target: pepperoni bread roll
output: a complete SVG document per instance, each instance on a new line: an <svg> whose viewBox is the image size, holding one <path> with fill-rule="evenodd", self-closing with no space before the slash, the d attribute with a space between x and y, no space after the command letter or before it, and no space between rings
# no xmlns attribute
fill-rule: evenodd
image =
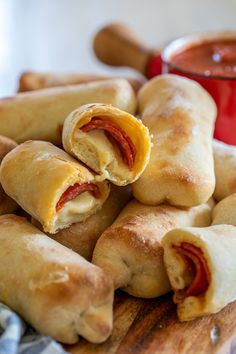
<svg viewBox="0 0 236 354"><path fill-rule="evenodd" d="M111 77L100 75L92 74L70 73L51 73L29 72L24 72L20 77L19 81L19 85L18 92L31 91L51 87L56 87L61 86L72 85L97 81L111 79ZM126 78L129 82L133 88L136 93L140 88L145 81L132 78ZM117 79L117 77L113 77L113 79Z"/></svg>
<svg viewBox="0 0 236 354"><path fill-rule="evenodd" d="M139 107L143 122L148 128L153 137L153 145L149 164L140 178L133 185L134 196L143 204L155 205L166 202L173 205L189 207L201 204L207 201L213 193L215 185L214 169L212 147L212 137L216 115L216 106L210 95L196 82L176 75L167 74L154 78L143 86L138 95Z"/></svg>
<svg viewBox="0 0 236 354"><path fill-rule="evenodd" d="M20 145L13 150L3 159L0 172L1 183L6 193L14 199L21 207L42 224L43 228L46 232L54 233L58 230L67 227L76 222L83 221L98 210L105 201L109 193L109 187L107 181L97 182L94 174L62 150L49 143L40 141L29 141Z"/></svg>
<svg viewBox="0 0 236 354"><path fill-rule="evenodd" d="M78 253L86 259L91 260L93 252L95 246L97 241L101 235L114 221L120 212L125 206L131 198L131 190L129 186L124 187L120 187L112 185L110 194L106 201L101 208L94 214L84 221L73 224L68 228L61 230L55 234L48 234L51 238ZM31 221L34 225L41 229L42 227L40 223L34 219Z"/></svg>
<svg viewBox="0 0 236 354"><path fill-rule="evenodd" d="M112 319L113 287L112 282L102 270L91 264L74 252L51 239L32 225L24 218L13 215L0 216L0 272L1 284L0 301L4 303L17 312L38 331L61 342L71 344L77 342L79 334L91 342L98 343L105 341L112 331Z"/></svg>
<svg viewBox="0 0 236 354"><path fill-rule="evenodd" d="M14 97L1 99L0 102L0 134L7 136L20 143L30 139L35 140L42 140L49 141L57 145L61 145L62 132L63 124L65 119L70 112L82 105L93 102L99 102L111 104L134 114L136 107L136 98L132 88L126 80L122 79L115 80L109 80L64 87L49 88L32 92L20 93Z"/></svg>
<svg viewBox="0 0 236 354"><path fill-rule="evenodd" d="M214 193L214 198L219 201L228 196L236 192L236 147L213 139L213 147L215 167L216 185Z"/></svg>
<svg viewBox="0 0 236 354"><path fill-rule="evenodd" d="M79 108L73 112L66 118L63 130L63 145L66 151L80 160L97 173L117 185L126 185L135 181L141 174L144 170L150 158L151 144L149 132L147 128L137 119L133 116L110 105L102 104L89 104Z"/></svg>
<svg viewBox="0 0 236 354"><path fill-rule="evenodd" d="M163 260L163 250L161 245L161 241L166 232L174 228L184 226L208 226L211 222L211 211L214 204L212 200L205 204L189 209L177 209L176 207L165 205L160 205L156 207L143 205L137 201L133 200L126 206L111 227L106 230L99 239L95 247L92 262L108 272L113 279L115 288L121 288L125 291L134 296L148 298L159 296L166 293L171 289L164 265Z"/></svg>
<svg viewBox="0 0 236 354"><path fill-rule="evenodd" d="M162 243L164 250L164 260L170 282L174 292L174 302L177 303L177 310L180 321L187 321L206 314L216 313L228 304L236 299L236 287L235 283L236 273L236 227L229 225L217 225L204 228L182 228L173 230L167 233L163 238Z"/></svg>

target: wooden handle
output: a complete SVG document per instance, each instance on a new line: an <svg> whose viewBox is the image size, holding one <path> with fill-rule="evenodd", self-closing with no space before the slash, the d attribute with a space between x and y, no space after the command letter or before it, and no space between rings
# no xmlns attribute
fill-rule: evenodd
<svg viewBox="0 0 236 354"><path fill-rule="evenodd" d="M95 36L93 45L95 53L98 59L104 63L113 66L126 66L134 68L140 72L145 75L148 63L155 53L154 51L146 47L138 40L136 36L127 26L120 24L113 23L107 26L106 26L99 31Z"/></svg>

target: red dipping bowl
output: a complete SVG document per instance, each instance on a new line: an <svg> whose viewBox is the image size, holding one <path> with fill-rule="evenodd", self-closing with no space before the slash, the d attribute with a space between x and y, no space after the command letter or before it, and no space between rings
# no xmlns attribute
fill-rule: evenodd
<svg viewBox="0 0 236 354"><path fill-rule="evenodd" d="M234 77L211 75L200 74L181 69L172 64L172 59L176 53L180 53L185 51L188 48L194 47L203 43L211 42L217 40L236 40L236 32L232 31L228 31L226 32L219 32L195 35L184 37L173 41L163 50L159 56L153 57L149 63L148 76L152 77L160 73L172 73L190 78L198 82L209 92L216 102L218 110L218 114L215 127L214 137L229 144L236 145L236 72Z"/></svg>
<svg viewBox="0 0 236 354"><path fill-rule="evenodd" d="M232 71L232 77L222 75L224 72L219 75L206 75L206 70L211 69L205 66L202 74L187 69L194 59L186 61L184 66L182 61L181 68L173 64L175 59L175 55L179 55L184 54L187 49L195 48L207 43L233 41L234 48L232 66L236 68L236 31L229 31L199 34L184 37L173 41L162 50L154 50L148 47L139 40L129 27L121 24L116 24L112 23L102 28L96 35L94 39L94 50L97 56L103 63L114 66L122 66L131 67L149 78L165 73L172 73L187 77L196 81L202 85L213 97L218 107L218 116L216 121L215 134L216 138L230 144L236 145L236 72ZM200 60L196 61L197 66Z"/></svg>

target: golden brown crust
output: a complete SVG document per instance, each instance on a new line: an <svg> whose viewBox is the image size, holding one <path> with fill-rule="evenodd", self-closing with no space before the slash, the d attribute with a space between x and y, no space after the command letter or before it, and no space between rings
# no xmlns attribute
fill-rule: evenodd
<svg viewBox="0 0 236 354"><path fill-rule="evenodd" d="M143 122L148 128L153 137L153 146L149 163L141 177L133 185L133 191L136 198L145 204L156 205L165 202L174 205L190 207L207 201L213 194L215 183L212 148L212 137L216 112L216 107L214 101L200 85L188 79L169 74L158 77L151 80L143 86L138 95L139 107Z"/></svg>
<svg viewBox="0 0 236 354"><path fill-rule="evenodd" d="M16 202L5 193L1 185L0 186L0 215L2 215L10 213L14 213L17 209L18 206ZM2 161L2 160L8 152L9 152L17 146L17 143L11 139L8 138L4 136L0 136L0 165Z"/></svg>
<svg viewBox="0 0 236 354"><path fill-rule="evenodd" d="M23 218L13 215L5 215L0 217L0 237L1 247L0 251L1 261L0 269L1 287L0 300L16 311L27 321L40 332L64 343L75 343L78 339L78 335L82 335L90 341L97 343L104 341L110 335L112 323L112 311L113 289L112 283L108 276L100 269L89 263L77 254L49 238L33 226Z"/></svg>
<svg viewBox="0 0 236 354"><path fill-rule="evenodd" d="M0 99L0 115L1 119L0 134L7 136L21 143L27 140L43 140L52 142L57 145L61 145L61 134L64 121L68 114L80 106L92 102L98 102L111 104L130 113L134 113L136 109L136 98L132 88L126 80L122 79L116 79L112 80L107 80L63 87L57 87L44 89L31 92L20 93L13 97Z"/></svg>
<svg viewBox="0 0 236 354"><path fill-rule="evenodd" d="M223 224L227 224L231 225L236 226L236 193L234 193L223 199L218 203L217 204L213 210L213 216L212 225Z"/></svg>
<svg viewBox="0 0 236 354"><path fill-rule="evenodd" d="M19 81L19 85L18 92L32 91L45 88L52 87L71 85L91 82L96 81L111 79L116 79L115 77L111 77L100 75L92 74L70 73L72 74L60 73L49 73L29 72L25 72L20 75ZM139 90L145 81L142 79L126 78L129 82L133 88L136 93Z"/></svg>
<svg viewBox="0 0 236 354"><path fill-rule="evenodd" d="M56 206L62 194L71 186L77 183L81 184L89 182L97 184L101 193L100 198L94 198L95 203L86 212L78 213L74 222L84 220L94 213L105 201L109 193L109 187L106 181L100 182L95 182L95 176L85 167L62 150L49 143L41 141L28 141L18 146L3 159L1 167L1 182L5 192L15 200L21 207L42 224L45 231L55 233L58 229L69 226L65 218L59 218L59 214L56 210Z"/></svg>
<svg viewBox="0 0 236 354"><path fill-rule="evenodd" d="M153 297L162 295L170 290L170 286L163 262L163 250L161 246L161 241L166 232L181 225L190 226L208 226L211 221L211 210L214 204L213 201L190 209L178 209L174 207L166 205L160 205L156 207L143 205L137 201L133 200L126 206L113 224L102 235L99 239L95 247L93 257L93 263L94 263L107 271L113 279L115 288L121 288L133 296L146 297Z"/></svg>
<svg viewBox="0 0 236 354"><path fill-rule="evenodd" d="M226 144L220 141L213 140L214 163L215 169L216 181L216 185L214 193L214 198L218 201L223 199L236 192L236 147L231 145Z"/></svg>

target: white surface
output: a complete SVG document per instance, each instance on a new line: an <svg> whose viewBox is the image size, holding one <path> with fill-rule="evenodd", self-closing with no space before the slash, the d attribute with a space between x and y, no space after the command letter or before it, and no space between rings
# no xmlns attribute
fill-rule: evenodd
<svg viewBox="0 0 236 354"><path fill-rule="evenodd" d="M58 71L79 71L83 72L112 73L123 72L125 69L110 69L101 64L94 58L91 47L91 39L98 28L108 22L115 21L121 21L131 26L145 43L153 47L157 47L162 44L182 35L201 31L227 29L236 29L236 0L106 0L0 0L0 96L13 94L17 85L17 79L20 73L25 70Z"/></svg>

